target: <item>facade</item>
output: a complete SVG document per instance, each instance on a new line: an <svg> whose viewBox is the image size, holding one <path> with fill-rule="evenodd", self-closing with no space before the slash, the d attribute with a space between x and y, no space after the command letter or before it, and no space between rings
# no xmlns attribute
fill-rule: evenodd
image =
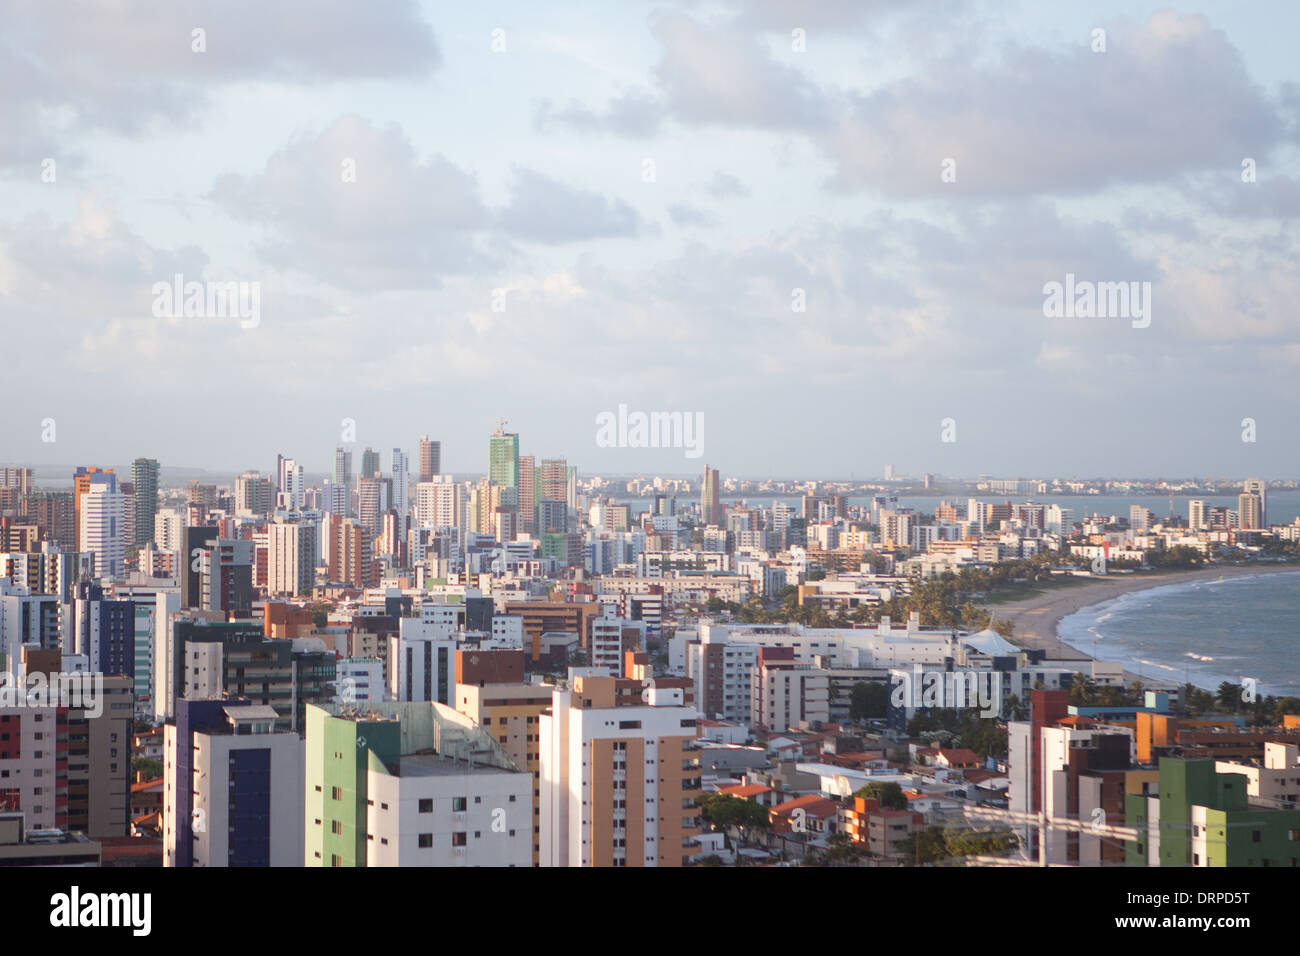
<svg viewBox="0 0 1300 956"><path fill-rule="evenodd" d="M116 578L124 575L126 551L125 498L112 481L100 482L96 481L89 484L85 493L81 495L78 516L78 551L94 553L94 575L101 578Z"/></svg>
<svg viewBox="0 0 1300 956"><path fill-rule="evenodd" d="M1132 866L1181 866L1204 867L1245 866L1300 867L1300 810L1272 809L1250 805L1247 777L1236 773L1218 773L1212 759L1184 759L1164 757L1159 760L1158 793L1131 793L1126 796L1127 823L1138 830L1138 838L1127 845L1127 863Z"/></svg>
<svg viewBox="0 0 1300 956"><path fill-rule="evenodd" d="M131 679L123 677L105 677L94 701L83 698L79 703L89 706L0 707L0 810L22 812L27 830L72 830L94 837L128 837L130 822L129 790L133 709ZM52 680L61 667L59 653L53 652L49 669L33 666L25 669L30 673L41 670Z"/></svg>
<svg viewBox="0 0 1300 956"><path fill-rule="evenodd" d="M517 434L506 433L499 429L489 438L489 459L488 482L515 489L519 486L519 438Z"/></svg>
<svg viewBox="0 0 1300 956"><path fill-rule="evenodd" d="M298 866L303 858L304 749L296 732L276 732L277 711L242 699L177 701L176 719L164 727L164 782L163 815L164 867L223 867Z"/></svg>
<svg viewBox="0 0 1300 956"><path fill-rule="evenodd" d="M437 702L387 703L369 705L365 711L313 706L308 709L305 742L305 865L337 867L382 866L530 866L532 775L518 767L498 743L465 716Z"/></svg>
<svg viewBox="0 0 1300 956"><path fill-rule="evenodd" d="M615 677L575 677L572 687L556 687L550 710L541 715L541 819L540 866L686 866L698 854L701 823L695 799L700 789L700 769L695 752L699 713L683 704L682 689L646 687L640 704L617 705Z"/></svg>
<svg viewBox="0 0 1300 956"><path fill-rule="evenodd" d="M719 470L705 467L702 486L701 509L703 525L708 526L720 525L722 520L722 513L720 495Z"/></svg>
<svg viewBox="0 0 1300 956"><path fill-rule="evenodd" d="M157 500L159 469L158 460L139 458L132 463L132 483L134 487L135 508L134 533L132 543L134 547L141 547L152 538L155 516L157 512Z"/></svg>
<svg viewBox="0 0 1300 956"><path fill-rule="evenodd" d="M417 481L421 483L434 480L434 476L441 475L441 456L440 442L429 440L427 435L421 435L418 445L418 477Z"/></svg>
<svg viewBox="0 0 1300 956"><path fill-rule="evenodd" d="M752 727L781 732L805 723L815 726L830 719L829 698L829 671L795 662L793 648L760 648L755 666L750 670L751 684L749 721Z"/></svg>

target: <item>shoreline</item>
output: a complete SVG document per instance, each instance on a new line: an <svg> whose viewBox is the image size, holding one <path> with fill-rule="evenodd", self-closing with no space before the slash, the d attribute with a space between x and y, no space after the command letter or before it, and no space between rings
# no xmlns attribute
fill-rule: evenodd
<svg viewBox="0 0 1300 956"><path fill-rule="evenodd" d="M1087 584L1048 589L1046 593L1005 605L981 605L996 620L1010 621L1014 627L1009 642L1025 649L1045 649L1050 660L1092 662L1093 656L1064 642L1059 638L1059 624L1062 619L1079 611L1133 592L1188 582L1251 575L1289 572L1300 573L1300 563L1262 565L1233 565L1188 571L1140 572L1105 579L1089 580ZM1149 686L1182 686L1177 682L1137 675L1126 671L1124 677L1126 684L1138 680Z"/></svg>

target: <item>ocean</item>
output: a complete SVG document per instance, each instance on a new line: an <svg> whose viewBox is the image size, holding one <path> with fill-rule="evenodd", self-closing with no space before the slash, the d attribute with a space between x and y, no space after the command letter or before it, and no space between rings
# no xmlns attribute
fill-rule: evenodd
<svg viewBox="0 0 1300 956"><path fill-rule="evenodd" d="M1300 575L1300 571L1233 576L1219 580L1203 579L1132 592L1100 604L1087 607L1059 621L1058 637L1067 644L1100 659L1124 662L1126 670L1143 677L1185 683L1213 691L1223 682L1241 683L1242 678L1255 678L1259 695L1300 696Z"/></svg>

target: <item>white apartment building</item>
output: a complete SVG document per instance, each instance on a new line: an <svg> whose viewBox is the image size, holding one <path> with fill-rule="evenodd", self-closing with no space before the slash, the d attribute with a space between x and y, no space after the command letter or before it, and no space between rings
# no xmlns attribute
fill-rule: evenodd
<svg viewBox="0 0 1300 956"><path fill-rule="evenodd" d="M277 715L272 706L244 706L223 707L224 726L189 733L188 740L182 740L175 723L164 726L164 866L226 867L263 865L289 867L302 865L303 849L304 748L300 736L294 731L274 732ZM192 847L190 859L185 857L185 843Z"/></svg>
<svg viewBox="0 0 1300 956"><path fill-rule="evenodd" d="M92 484L81 497L78 515L78 551L94 553L94 573L97 578L120 578L125 572L126 537L125 495L118 491L109 490L109 485Z"/></svg>
<svg viewBox="0 0 1300 956"><path fill-rule="evenodd" d="M646 688L643 706L614 706L614 679L606 677L577 677L572 687L555 688L552 708L540 717L540 866L678 866L697 853L698 813L692 796L699 790L698 771L691 758L698 731L699 712L684 706L682 689Z"/></svg>
<svg viewBox="0 0 1300 956"><path fill-rule="evenodd" d="M443 617L432 614L427 618L400 618L399 634L389 636L388 694L390 701L437 701L448 705L453 699L455 676L456 627L454 623L449 627ZM423 611L456 610L453 606L424 605Z"/></svg>

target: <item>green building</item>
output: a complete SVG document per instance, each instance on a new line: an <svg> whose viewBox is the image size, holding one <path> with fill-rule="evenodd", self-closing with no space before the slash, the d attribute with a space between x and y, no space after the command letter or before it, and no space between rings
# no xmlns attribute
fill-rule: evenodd
<svg viewBox="0 0 1300 956"><path fill-rule="evenodd" d="M134 519L135 523L132 545L138 549L154 539L154 525L158 507L159 461L151 459L140 458L133 461L131 470L135 501Z"/></svg>
<svg viewBox="0 0 1300 956"><path fill-rule="evenodd" d="M1213 759L1160 758L1158 793L1129 794L1126 798L1126 823L1138 829L1138 839L1128 844L1126 861L1129 866L1183 866L1206 867L1245 866L1300 866L1300 811L1251 807L1247 792L1247 779L1243 774L1217 773Z"/></svg>
<svg viewBox="0 0 1300 956"><path fill-rule="evenodd" d="M489 468L488 477L490 482L510 488L517 488L519 484L519 438L517 434L508 434L498 429L489 439Z"/></svg>
<svg viewBox="0 0 1300 956"><path fill-rule="evenodd" d="M519 766L498 741L466 716L439 702L366 702L363 707L328 704L307 706L305 745L305 866L335 867L407 866L526 866L531 864L533 840L533 774Z"/></svg>

